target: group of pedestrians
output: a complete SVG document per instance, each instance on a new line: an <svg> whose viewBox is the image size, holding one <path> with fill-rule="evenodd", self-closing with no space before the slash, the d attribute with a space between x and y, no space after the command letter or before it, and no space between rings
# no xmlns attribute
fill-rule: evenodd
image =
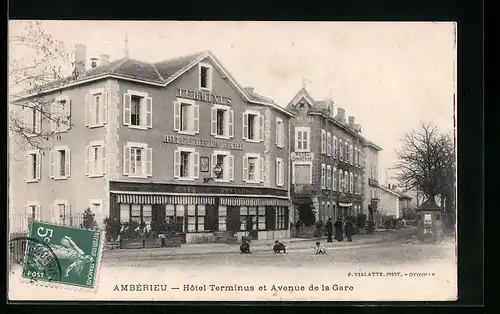
<svg viewBox="0 0 500 314"><path fill-rule="evenodd" d="M331 216L326 223L325 228L327 235L327 242L333 242L332 237L334 230L335 232L334 239L338 241L343 241L343 234L345 230L347 241L351 242L354 229L353 223L349 219L345 219L344 224L340 216L334 224L332 220Z"/></svg>

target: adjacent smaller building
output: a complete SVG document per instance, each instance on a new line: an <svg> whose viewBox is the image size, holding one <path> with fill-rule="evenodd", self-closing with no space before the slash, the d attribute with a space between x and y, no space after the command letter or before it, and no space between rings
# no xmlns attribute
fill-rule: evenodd
<svg viewBox="0 0 500 314"><path fill-rule="evenodd" d="M400 194L393 190L388 187L383 186L379 185L377 189L378 199L379 199L378 208L378 212L381 216L392 217L395 219L402 217L400 210Z"/></svg>

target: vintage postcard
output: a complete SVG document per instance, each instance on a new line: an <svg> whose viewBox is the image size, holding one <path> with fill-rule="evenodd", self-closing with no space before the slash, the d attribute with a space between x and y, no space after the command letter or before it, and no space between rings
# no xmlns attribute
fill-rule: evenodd
<svg viewBox="0 0 500 314"><path fill-rule="evenodd" d="M457 299L456 208L456 144L455 113L457 40L456 23L244 22L172 21L10 21L9 26L9 213L8 295L9 300L230 301L448 301Z"/></svg>

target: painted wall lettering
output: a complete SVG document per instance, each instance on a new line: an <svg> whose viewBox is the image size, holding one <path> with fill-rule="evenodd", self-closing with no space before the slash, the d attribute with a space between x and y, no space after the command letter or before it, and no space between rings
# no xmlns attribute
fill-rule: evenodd
<svg viewBox="0 0 500 314"><path fill-rule="evenodd" d="M209 93L209 92L196 91L187 89L182 89L178 88L177 90L176 88L176 97L182 98L202 101L212 103L224 105L231 105L231 98L221 96Z"/></svg>
<svg viewBox="0 0 500 314"><path fill-rule="evenodd" d="M221 149L239 150L243 150L244 145L239 143L230 142L226 142L211 140L207 140L196 138L179 136L175 135L170 135L166 134L164 142L167 143L178 144L192 146L207 147Z"/></svg>

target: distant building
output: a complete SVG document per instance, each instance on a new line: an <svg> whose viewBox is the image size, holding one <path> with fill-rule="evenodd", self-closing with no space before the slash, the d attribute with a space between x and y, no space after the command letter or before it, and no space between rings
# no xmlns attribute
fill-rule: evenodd
<svg viewBox="0 0 500 314"><path fill-rule="evenodd" d="M316 221L326 221L329 217L348 216L363 212L363 199L366 194L364 190L367 177L365 154L369 146L379 148L365 139L361 134L361 126L356 124L353 116L346 117L344 108L335 108L334 103L331 99L316 101L303 86L286 107L295 116L290 120L291 170L291 190L292 200L296 210L295 219L299 218L298 213L302 211L306 212L314 209Z"/></svg>
<svg viewBox="0 0 500 314"><path fill-rule="evenodd" d="M402 217L402 213L400 211L400 194L394 190L389 187L379 185L377 189L379 194L378 199L379 199L378 208L378 214L382 216L390 216L396 219Z"/></svg>

